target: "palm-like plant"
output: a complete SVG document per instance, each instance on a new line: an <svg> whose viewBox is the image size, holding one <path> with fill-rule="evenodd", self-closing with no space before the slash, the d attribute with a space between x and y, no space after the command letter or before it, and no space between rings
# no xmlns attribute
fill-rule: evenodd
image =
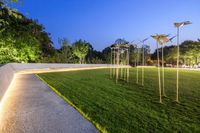
<svg viewBox="0 0 200 133"><path fill-rule="evenodd" d="M89 43L85 41L79 40L75 42L72 46L73 54L79 58L79 63L81 64L85 63L85 58L88 53L89 49Z"/></svg>

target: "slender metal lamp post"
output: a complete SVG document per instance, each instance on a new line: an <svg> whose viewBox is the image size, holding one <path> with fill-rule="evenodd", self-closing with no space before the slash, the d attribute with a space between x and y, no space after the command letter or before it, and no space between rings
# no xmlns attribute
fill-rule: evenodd
<svg viewBox="0 0 200 133"><path fill-rule="evenodd" d="M112 78L112 77L113 73L112 75L113 69L113 64L112 57L113 59L112 50L114 48L110 47L111 51L111 58L110 56L111 60L110 58L111 63L110 70L110 78Z"/></svg>
<svg viewBox="0 0 200 133"><path fill-rule="evenodd" d="M117 43L117 58L116 65L117 63L116 74L116 83L118 83L119 73L119 59L120 53L119 49L120 51L119 46Z"/></svg>
<svg viewBox="0 0 200 133"><path fill-rule="evenodd" d="M179 32L180 28L181 27L185 25L191 24L191 22L189 21L183 21L185 22L174 23L174 25L177 29L177 67L176 65L177 69L177 72L176 77L177 75L176 86L176 102L179 102L179 58L180 54L179 45L179 38L180 30Z"/></svg>
<svg viewBox="0 0 200 133"><path fill-rule="evenodd" d="M142 52L143 50L142 57L142 86L144 86L144 72L145 60L144 53L145 55L144 46L144 42L148 40L148 38L145 39L139 42L143 43L142 44Z"/></svg>
<svg viewBox="0 0 200 133"><path fill-rule="evenodd" d="M138 85L139 81L139 70L138 66L140 62L139 61L140 57L139 56L139 48L137 48L137 59L138 57L137 62L137 81L136 81Z"/></svg>
<svg viewBox="0 0 200 133"><path fill-rule="evenodd" d="M138 43L137 43L134 45L136 49L136 59L135 60L136 64L135 62L136 70L136 84L140 83L139 82L139 67L138 69L139 61L139 56L140 52L138 46L138 44L142 43L140 42Z"/></svg>
<svg viewBox="0 0 200 133"><path fill-rule="evenodd" d="M159 50L158 44L159 44L163 43L160 41L160 35L154 35L156 36L151 36L152 38L156 40L157 46L157 63L158 67L157 65L158 71L158 77L159 83L158 81L159 89L159 94L160 98L159 102L162 103L162 99L161 88L161 82L160 69L160 64L159 53L158 49Z"/></svg>
<svg viewBox="0 0 200 133"><path fill-rule="evenodd" d="M128 83L129 81L129 72L130 58L130 46L128 44L126 49L127 53L126 57L127 65L127 79L126 79Z"/></svg>
<svg viewBox="0 0 200 133"><path fill-rule="evenodd" d="M164 47L163 49L164 45L165 44L169 42L169 41L173 42L172 41L176 36L173 37L169 39L168 38L169 35L160 35L160 40L162 40L161 44L162 48L162 92L163 96L166 96L165 91L165 81L164 76L165 78L164 67L164 49L163 51Z"/></svg>
<svg viewBox="0 0 200 133"><path fill-rule="evenodd" d="M134 44L135 50L134 49L136 56L135 55L135 60L136 74L136 84L138 84L138 62L139 58L138 60L139 51L137 45L138 44Z"/></svg>

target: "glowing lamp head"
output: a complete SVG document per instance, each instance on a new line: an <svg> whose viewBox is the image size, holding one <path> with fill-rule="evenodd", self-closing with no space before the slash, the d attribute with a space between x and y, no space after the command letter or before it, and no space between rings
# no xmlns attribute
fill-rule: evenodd
<svg viewBox="0 0 200 133"><path fill-rule="evenodd" d="M155 41L161 45L164 43L161 41L161 36L157 34L158 35L154 35L150 36L155 40L157 40Z"/></svg>
<svg viewBox="0 0 200 133"><path fill-rule="evenodd" d="M174 25L176 28L183 27L181 26L192 24L190 21L183 21L185 22L174 23Z"/></svg>

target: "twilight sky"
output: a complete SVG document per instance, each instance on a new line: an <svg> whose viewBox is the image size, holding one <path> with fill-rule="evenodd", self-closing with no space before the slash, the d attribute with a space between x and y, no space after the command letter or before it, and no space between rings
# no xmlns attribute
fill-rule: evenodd
<svg viewBox="0 0 200 133"><path fill-rule="evenodd" d="M84 39L88 41L92 44L95 49L100 50L108 46L114 42L118 38L124 38L129 41L143 39L153 34L158 33L171 34L171 36L176 35L176 30L173 25L174 22L189 20L194 24L186 26L181 29L181 42L187 39L194 40L200 37L200 0L22 0L22 3L15 6L19 11L24 13L28 18L36 19L45 26L47 32L51 33L52 39L56 48L59 48L58 41L58 37L66 37L71 42L80 39ZM155 49L155 42L151 38L145 43L151 46L152 49Z"/></svg>

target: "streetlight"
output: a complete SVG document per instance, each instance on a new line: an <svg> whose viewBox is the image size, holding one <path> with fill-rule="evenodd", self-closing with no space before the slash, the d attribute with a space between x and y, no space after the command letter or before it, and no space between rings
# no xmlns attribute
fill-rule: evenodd
<svg viewBox="0 0 200 133"><path fill-rule="evenodd" d="M114 65L113 71L111 68L110 71L110 77L114 77L116 81L116 83L118 83L119 75L122 79L124 75L124 80L128 82L129 82L129 66L128 68L129 64L129 45L127 44L116 44L112 46L111 47L111 64L115 64ZM121 72L119 74L119 70L120 68ZM125 69L125 73L124 71L123 69ZM113 55L114 53L114 57Z"/></svg>
<svg viewBox="0 0 200 133"><path fill-rule="evenodd" d="M135 62L136 70L136 84L138 84L139 80L138 78L139 76L138 63L139 65L139 51L138 44L140 43L136 43L135 45L134 43L134 46L136 50L135 52L136 52Z"/></svg>
<svg viewBox="0 0 200 133"><path fill-rule="evenodd" d="M179 90L179 58L180 54L179 47L179 36L180 30L179 32L180 28L181 27L183 27L181 26L192 24L190 21L183 21L185 22L174 23L174 25L177 29L177 74L176 89L176 102L179 102L179 94L178 96Z"/></svg>
<svg viewBox="0 0 200 133"><path fill-rule="evenodd" d="M163 34L161 35L160 36L160 40L162 40L160 46L161 44L162 50L162 90L163 96L166 96L165 91L165 86L164 73L164 51L163 50L164 44L169 43L167 42L172 41L172 38L173 40L176 36L173 37L169 39L168 38L169 35L165 35Z"/></svg>
<svg viewBox="0 0 200 133"><path fill-rule="evenodd" d="M117 51L117 56L116 54L117 58L116 63L117 64L116 73L116 83L118 83L119 73L119 62L120 50L119 52L120 48L119 50L119 45L118 43L116 47Z"/></svg>
<svg viewBox="0 0 200 133"><path fill-rule="evenodd" d="M114 48L110 47L111 53L110 62L111 60L110 73L110 78L112 78L113 74L113 59L112 61L113 55L112 56L113 52L112 54L113 49Z"/></svg>
<svg viewBox="0 0 200 133"><path fill-rule="evenodd" d="M145 40L140 41L142 44L142 52L143 50L142 57L142 86L144 86L144 66L145 64L144 61L145 63L144 59L145 61L144 57L145 59L144 55L145 51L144 53L144 42L148 40L148 38L143 39Z"/></svg>
<svg viewBox="0 0 200 133"><path fill-rule="evenodd" d="M159 88L160 102L161 103L162 103L162 99L161 90L161 84L160 71L160 64L159 53L158 49L159 51L158 47L159 48L158 44L162 44L161 40L159 39L161 39L160 35L156 34L158 35L152 35L151 37L156 40L157 46L157 60L158 64L157 62L158 67L157 65L158 71L158 77L159 83L158 81Z"/></svg>
<svg viewBox="0 0 200 133"><path fill-rule="evenodd" d="M127 64L126 73L126 81L129 82L129 72L130 58L130 45L128 44L125 45L126 57L126 66Z"/></svg>

